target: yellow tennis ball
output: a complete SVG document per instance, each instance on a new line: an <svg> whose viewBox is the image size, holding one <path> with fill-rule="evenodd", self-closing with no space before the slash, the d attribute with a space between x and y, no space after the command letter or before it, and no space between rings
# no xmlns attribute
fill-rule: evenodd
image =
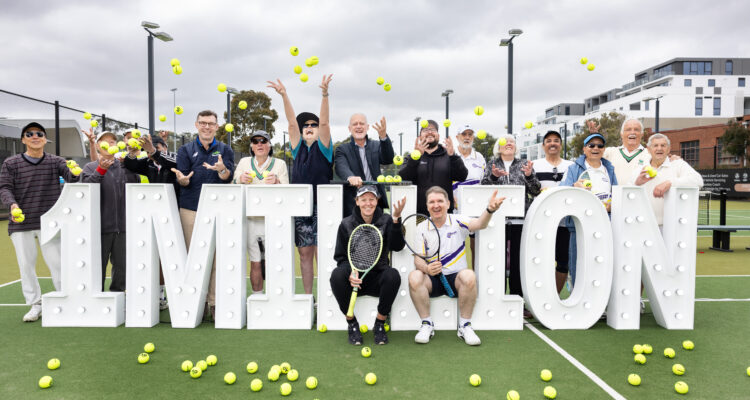
<svg viewBox="0 0 750 400"><path fill-rule="evenodd" d="M206 361L207 365L212 366L216 365L218 361L217 356L213 355L209 355L208 357L207 355Z"/></svg>
<svg viewBox="0 0 750 400"><path fill-rule="evenodd" d="M208 367L208 365L206 361L204 360L199 360L195 365L195 367L200 369L202 371L206 371Z"/></svg>
<svg viewBox="0 0 750 400"><path fill-rule="evenodd" d="M555 399L557 395L556 389L554 387L550 386L546 386L543 391L544 396L549 399Z"/></svg>
<svg viewBox="0 0 750 400"><path fill-rule="evenodd" d="M14 218L14 221L17 223L23 223L21 222L25 221L25 215L23 214L20 215Z"/></svg>
<svg viewBox="0 0 750 400"><path fill-rule="evenodd" d="M174 113L178 115L180 115L182 114L184 110L182 106L175 106L174 109Z"/></svg>
<svg viewBox="0 0 750 400"><path fill-rule="evenodd" d="M138 140L132 138L128 140L127 144L132 148L139 148L140 146Z"/></svg>
<svg viewBox="0 0 750 400"><path fill-rule="evenodd" d="M588 64L587 68L589 72L590 71L593 71L595 68L596 67L592 64Z"/></svg>
<svg viewBox="0 0 750 400"><path fill-rule="evenodd" d="M287 396L291 394L292 390L292 386L288 383L283 383L280 387L280 392L282 396Z"/></svg>
<svg viewBox="0 0 750 400"><path fill-rule="evenodd" d="M507 392L506 396L506 400L520 400L520 395L517 391L513 390L511 390Z"/></svg>
<svg viewBox="0 0 750 400"><path fill-rule="evenodd" d="M369 330L366 324L362 324L361 326L360 324L360 331L361 333L365 333ZM388 180L389 176L386 176L386 182L388 182ZM391 179L392 181L392 177L390 177Z"/></svg>
<svg viewBox="0 0 750 400"><path fill-rule="evenodd" d="M48 388L53 385L53 381L52 377L48 376L43 376L43 377L39 379L38 383L39 387L44 389Z"/></svg>
<svg viewBox="0 0 750 400"><path fill-rule="evenodd" d="M233 132L234 130L234 125L230 123L227 123L224 128L226 132Z"/></svg>
<svg viewBox="0 0 750 400"><path fill-rule="evenodd" d="M319 327L319 332L323 333L327 332L327 328L326 324L321 324L320 329Z"/></svg>
<svg viewBox="0 0 750 400"><path fill-rule="evenodd" d="M307 388L311 390L315 389L317 387L318 383L317 377L311 376L307 378L305 383Z"/></svg>
<svg viewBox="0 0 750 400"><path fill-rule="evenodd" d="M675 390L678 394L687 394L689 389L687 384L686 383L682 381L677 381L674 386Z"/></svg>
<svg viewBox="0 0 750 400"><path fill-rule="evenodd" d="M477 138L481 140L484 140L487 136L487 132L484 130L479 130L477 133Z"/></svg>
<svg viewBox="0 0 750 400"><path fill-rule="evenodd" d="M234 384L236 380L236 376L233 372L229 372L225 374L224 379L225 383L226 383L230 385Z"/></svg>
<svg viewBox="0 0 750 400"><path fill-rule="evenodd" d="M748 367L746 371L748 376L750 376L750 367Z"/></svg>
<svg viewBox="0 0 750 400"><path fill-rule="evenodd" d="M642 354L636 354L634 357L634 361L639 364L645 364L646 362L646 357Z"/></svg>
<svg viewBox="0 0 750 400"><path fill-rule="evenodd" d="M365 376L365 382L369 385L373 385L377 382L377 378L375 374L371 372Z"/></svg>
<svg viewBox="0 0 750 400"><path fill-rule="evenodd" d="M267 377L269 381L276 381L278 380L280 376L280 372L278 370L272 369L272 370L268 372Z"/></svg>
<svg viewBox="0 0 750 400"><path fill-rule="evenodd" d="M380 183L384 183L386 178L385 177L384 175L380 175L375 179Z"/></svg>
<svg viewBox="0 0 750 400"><path fill-rule="evenodd" d="M221 83L217 85L217 89L218 91L223 93L224 92L228 89L227 88L226 84L222 83Z"/></svg>
<svg viewBox="0 0 750 400"><path fill-rule="evenodd" d="M393 163L398 166L402 165L404 161L403 157L400 155L395 155L393 159Z"/></svg>
<svg viewBox="0 0 750 400"><path fill-rule="evenodd" d="M248 363L246 367L247 372L252 374L258 371L258 366L257 362L253 362L255 361Z"/></svg>
<svg viewBox="0 0 750 400"><path fill-rule="evenodd" d="M282 362L280 365L281 373L283 374L287 374L291 369L291 365L287 362Z"/></svg>
<svg viewBox="0 0 750 400"><path fill-rule="evenodd" d="M450 127L451 123L452 122L448 119L445 119L443 122L443 126L446 127Z"/></svg>
<svg viewBox="0 0 750 400"><path fill-rule="evenodd" d="M144 347L144 351L147 353L151 353L155 351L155 347L154 343L148 342Z"/></svg>
<svg viewBox="0 0 750 400"><path fill-rule="evenodd" d="M469 381L472 386L479 386L481 383L481 377L477 374L472 374L470 377Z"/></svg>
<svg viewBox="0 0 750 400"><path fill-rule="evenodd" d="M112 155L116 154L118 152L119 148L115 146L114 146L107 148L107 152Z"/></svg>
<svg viewBox="0 0 750 400"><path fill-rule="evenodd" d="M551 371L547 369L543 369L540 374L540 378L544 381L549 381L552 379L552 375Z"/></svg>
<svg viewBox="0 0 750 400"><path fill-rule="evenodd" d="M689 350L693 350L694 348L694 344L693 342L689 340L685 340L682 344L684 349Z"/></svg>
<svg viewBox="0 0 750 400"><path fill-rule="evenodd" d="M672 371L674 374L679 376L684 375L685 371L685 367L681 364L674 364L672 368Z"/></svg>
<svg viewBox="0 0 750 400"><path fill-rule="evenodd" d="M584 180L583 183L584 188L590 189L592 186L592 181L587 179L588 180ZM635 345L633 349L634 353L639 354L643 351L641 346L639 345Z"/></svg>
<svg viewBox="0 0 750 400"><path fill-rule="evenodd" d="M117 144L117 148L121 150L124 150L127 146L125 142L123 141L119 141Z"/></svg>
<svg viewBox="0 0 750 400"><path fill-rule="evenodd" d="M261 380L256 378L251 381L251 385L250 386L252 391L257 392L261 390L263 386L263 384Z"/></svg>
<svg viewBox="0 0 750 400"><path fill-rule="evenodd" d="M202 370L198 367L195 367L191 369L189 373L191 377L191 378L195 379L199 378L202 374Z"/></svg>
<svg viewBox="0 0 750 400"><path fill-rule="evenodd" d="M47 368L51 370L55 370L59 368L61 364L60 360L56 358L53 358L49 360L47 364Z"/></svg>
<svg viewBox="0 0 750 400"><path fill-rule="evenodd" d="M165 122L167 118L166 117L166 116L162 114L163 115L159 115L158 119L162 122Z"/></svg>
<svg viewBox="0 0 750 400"><path fill-rule="evenodd" d="M633 346L633 353L635 354L639 354L643 353L643 349L642 345L638 344L637 344ZM591 181L589 180L585 180L584 182L584 186L587 187L591 187Z"/></svg>
<svg viewBox="0 0 750 400"><path fill-rule="evenodd" d="M135 129L131 131L131 137L135 138L137 139L141 137L141 133L140 130L136 129Z"/></svg>
<svg viewBox="0 0 750 400"><path fill-rule="evenodd" d="M426 119L422 119L421 121L420 119L420 125L423 129L424 128L428 127L429 123L430 122Z"/></svg>
<svg viewBox="0 0 750 400"><path fill-rule="evenodd" d="M527 121L524 125L525 128L527 129L531 129L533 126L533 122L529 121Z"/></svg>
<svg viewBox="0 0 750 400"><path fill-rule="evenodd" d="M481 116L484 112L484 108L481 106L477 106L474 108L474 112L477 116Z"/></svg>
<svg viewBox="0 0 750 400"><path fill-rule="evenodd" d="M172 68L174 74L179 75L183 72L182 67L179 65L177 65Z"/></svg>
<svg viewBox="0 0 750 400"><path fill-rule="evenodd" d="M317 56L313 56L311 57L310 58L310 59L312 63L312 65L317 65L319 62L319 58Z"/></svg>
<svg viewBox="0 0 750 400"><path fill-rule="evenodd" d="M652 346L648 344L643 344L642 346L643 354L650 355L648 354L652 354L653 350Z"/></svg>
<svg viewBox="0 0 750 400"><path fill-rule="evenodd" d="M186 372L190 371L193 367L193 365L192 361L188 360L186 360L182 362L181 366L181 370L185 372Z"/></svg>
<svg viewBox="0 0 750 400"><path fill-rule="evenodd" d="M180 65L180 63L179 59L175 58L172 58L170 61L170 65L173 67L179 65Z"/></svg>
<svg viewBox="0 0 750 400"><path fill-rule="evenodd" d="M294 56L298 56L299 54L299 48L295 46L291 46L289 50L291 55Z"/></svg>
<svg viewBox="0 0 750 400"><path fill-rule="evenodd" d="M247 108L248 105L247 102L243 100L238 103L238 108L242 110L248 109Z"/></svg>
<svg viewBox="0 0 750 400"><path fill-rule="evenodd" d="M671 348L665 348L663 354L664 352L664 356L668 358L674 358L675 356L675 350Z"/></svg>
<svg viewBox="0 0 750 400"><path fill-rule="evenodd" d="M639 386L641 383L641 379L639 375L635 374L630 374L628 377L628 383L634 386Z"/></svg>
<svg viewBox="0 0 750 400"><path fill-rule="evenodd" d="M393 177L391 175L387 175L385 178L385 182L388 183L393 183ZM363 325L360 329L361 331L363 326L364 327L364 331L363 333L367 331L367 327Z"/></svg>
<svg viewBox="0 0 750 400"><path fill-rule="evenodd" d="M584 57L580 59L580 63L583 65L584 65L588 63L588 59L585 57Z"/></svg>
<svg viewBox="0 0 750 400"><path fill-rule="evenodd" d="M390 91L392 87L390 83L386 83L383 87L386 92Z"/></svg>
<svg viewBox="0 0 750 400"><path fill-rule="evenodd" d="M410 154L411 158L416 161L417 159L418 161L421 157L421 153L420 151L415 149Z"/></svg>
<svg viewBox="0 0 750 400"><path fill-rule="evenodd" d="M281 374L281 369L280 365L273 365L270 370L271 371L275 371Z"/></svg>
<svg viewBox="0 0 750 400"><path fill-rule="evenodd" d="M77 166L77 162L74 160L67 160L66 163L67 167L70 168L75 168L73 167ZM108 147L108 143L107 143L107 147ZM106 143L106 142L102 142L105 143Z"/></svg>
<svg viewBox="0 0 750 400"><path fill-rule="evenodd" d="M314 65L312 60L311 58L307 58L305 61L305 65L308 67L312 67Z"/></svg>
<svg viewBox="0 0 750 400"><path fill-rule="evenodd" d="M379 85L383 85L384 81L385 82L383 77L377 77L376 82Z"/></svg>
<svg viewBox="0 0 750 400"><path fill-rule="evenodd" d="M87 120L90 120L92 118L92 114L88 112L86 112L83 114L83 118Z"/></svg>
<svg viewBox="0 0 750 400"><path fill-rule="evenodd" d="M297 380L299 376L299 372L295 369L291 369L287 374L287 379L290 381L295 381Z"/></svg>
<svg viewBox="0 0 750 400"><path fill-rule="evenodd" d="M98 121L96 120L91 120L90 122L90 126L95 128L96 127L98 126Z"/></svg>
<svg viewBox="0 0 750 400"><path fill-rule="evenodd" d="M267 178L270 174L268 170L264 170L262 174L263 178Z"/></svg>
<svg viewBox="0 0 750 400"><path fill-rule="evenodd" d="M400 175L397 175L393 177L393 181L394 183L398 183L402 182L402 179ZM387 333L390 329L390 325L386 324L384 326Z"/></svg>
<svg viewBox="0 0 750 400"><path fill-rule="evenodd" d="M302 67L298 65L296 65L293 70L295 74L300 74L302 71Z"/></svg>
<svg viewBox="0 0 750 400"><path fill-rule="evenodd" d="M24 214L21 208L19 207L17 208L16 208L11 211L11 215L15 217L17 217ZM53 360L55 360L54 358ZM50 361L52 361L51 359Z"/></svg>
<svg viewBox="0 0 750 400"><path fill-rule="evenodd" d="M499 146L503 146L507 145L507 139L505 137L501 137L498 141Z"/></svg>
<svg viewBox="0 0 750 400"><path fill-rule="evenodd" d="M149 362L150 358L148 354L149 353L140 353L138 357L138 361L140 364L144 364Z"/></svg>
<svg viewBox="0 0 750 400"><path fill-rule="evenodd" d="M372 352L370 347L364 346L361 351L361 356L365 358L369 358L371 356Z"/></svg>
<svg viewBox="0 0 750 400"><path fill-rule="evenodd" d="M309 78L308 74L304 73L300 74L300 80L303 82L307 82Z"/></svg>
<svg viewBox="0 0 750 400"><path fill-rule="evenodd" d="M657 170L651 166L647 166L644 170L645 170L650 178L654 178L657 174Z"/></svg>

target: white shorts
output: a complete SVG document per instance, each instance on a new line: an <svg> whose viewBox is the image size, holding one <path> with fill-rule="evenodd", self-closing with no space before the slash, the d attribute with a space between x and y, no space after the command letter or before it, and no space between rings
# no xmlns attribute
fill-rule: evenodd
<svg viewBox="0 0 750 400"><path fill-rule="evenodd" d="M264 243L265 236L264 225L264 217L250 217L247 226L248 226L247 235L247 249L249 256L251 262L259 262L264 258L260 248L259 242Z"/></svg>

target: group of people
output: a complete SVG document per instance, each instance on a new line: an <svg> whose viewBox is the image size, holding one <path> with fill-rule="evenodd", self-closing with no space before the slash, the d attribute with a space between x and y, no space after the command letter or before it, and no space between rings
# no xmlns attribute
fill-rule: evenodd
<svg viewBox="0 0 750 400"><path fill-rule="evenodd" d="M399 273L391 267L390 252L405 248L400 219L406 199L397 199L389 206L384 186L365 184L381 174L381 166L393 164L394 152L384 117L373 125L378 137L372 140L367 134L369 127L366 116L358 112L350 117L348 128L352 139L334 149L331 137L329 91L332 75L324 76L321 83L320 113L306 112L296 114L284 84L280 80L267 82L282 98L293 159L290 177L285 161L272 157L269 133L260 130L251 133L251 155L235 163L232 147L214 138L219 127L216 113L209 110L198 113L195 123L198 134L195 140L181 146L176 154L168 151L164 132L158 136L143 135L122 153L112 154L105 148L117 145L117 137L113 132L87 133L91 143L91 160L76 177L63 158L43 152L47 140L45 128L36 122L23 127L21 137L27 151L5 159L0 174L0 199L11 211L22 207L26 219L11 218L9 233L16 251L24 296L31 308L22 319L33 322L41 316L41 292L36 277L36 239L40 233L40 217L56 203L61 191L58 181L100 183L102 208L108 215L102 219L102 291L107 263L112 263L110 291L125 291L125 183L147 182L173 184L178 198L179 212L186 243L189 247L202 184L308 184L313 186L313 215L295 218L295 237L305 293L312 294L314 274L313 265L317 250L317 185L330 183L334 173L347 182L343 191L343 219L339 227L335 255L337 267L330 276L331 289L345 315L353 288L380 298L373 327L375 344L388 343L385 324L402 280ZM609 212L613 184L643 185L650 197L659 225L662 221L663 197L672 185L702 186L702 177L683 160L669 157L670 140L660 133L650 135L646 149L642 146L643 126L637 119L628 119L621 128L622 146L605 148L606 140L596 123L588 120L589 134L584 140L583 155L573 161L562 158L562 138L556 130L545 133L543 140L544 157L533 161L521 160L513 135L504 135L494 144L492 157L488 161L473 148L474 130L468 124L458 129L455 148L450 136L441 141L437 122L430 120L420 131L414 146L422 157L407 157L398 174L417 187L417 213L429 215L440 235L440 259L423 259L424 254L414 254L415 270L408 275L409 293L422 322L414 341L426 344L434 334L428 299L447 293L437 277L442 273L458 298L459 312L458 336L471 346L482 343L470 325L477 293L476 276L467 262L465 240L470 237L470 250L474 250L473 233L484 228L505 198L492 194L482 215L473 218L455 213L458 209L454 192L464 185L520 185L526 187L526 209L542 190L561 185L578 187L593 192ZM373 268L363 279L349 267L346 244L351 233L360 224L373 224L382 232L384 250ZM569 277L575 285L576 236L573 221L564 221L558 229L555 255L557 288L560 292ZM250 275L253 294L263 292L264 217L252 217L247 225L247 249L251 265ZM505 229L510 253L507 261L509 294L522 295L519 258L523 218L511 218ZM56 290L60 289L60 239L41 245ZM215 269L213 265L204 316L211 321L215 310ZM363 340L356 317L347 317L349 343L360 346ZM166 307L166 297L162 287L162 308ZM133 135L131 130L124 137L127 142Z"/></svg>

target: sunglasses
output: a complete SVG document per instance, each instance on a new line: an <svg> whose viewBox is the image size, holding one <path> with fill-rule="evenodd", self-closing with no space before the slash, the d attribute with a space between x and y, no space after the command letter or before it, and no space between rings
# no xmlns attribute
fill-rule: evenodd
<svg viewBox="0 0 750 400"><path fill-rule="evenodd" d="M587 144L587 147L592 149L595 148L603 149L606 146L603 144Z"/></svg>
<svg viewBox="0 0 750 400"><path fill-rule="evenodd" d="M27 131L24 133L25 137L30 138L34 136L35 135L40 138L44 137L45 135L45 133L41 131Z"/></svg>
<svg viewBox="0 0 750 400"><path fill-rule="evenodd" d="M251 143L254 144L264 144L268 143L268 140L264 138L259 138L261 139L251 139Z"/></svg>
<svg viewBox="0 0 750 400"><path fill-rule="evenodd" d="M310 123L308 124L304 124L302 129L310 127L313 128L317 128L319 126L318 123Z"/></svg>

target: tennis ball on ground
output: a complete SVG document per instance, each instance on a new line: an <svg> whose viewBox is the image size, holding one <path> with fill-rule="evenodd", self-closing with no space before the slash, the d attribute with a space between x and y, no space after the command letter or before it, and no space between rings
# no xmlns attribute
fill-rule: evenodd
<svg viewBox="0 0 750 400"><path fill-rule="evenodd" d="M685 340L682 344L683 348L687 350L693 350L694 348L694 344L693 342L689 340Z"/></svg>
<svg viewBox="0 0 750 400"><path fill-rule="evenodd" d="M177 75L180 75L183 71L182 72L182 67L179 65L177 65L172 68L173 69L173 73Z"/></svg>
<svg viewBox="0 0 750 400"><path fill-rule="evenodd" d="M112 146L107 149L107 152L112 155L116 154L118 151L118 147Z"/></svg>
<svg viewBox="0 0 750 400"><path fill-rule="evenodd" d="M362 348L361 353L362 357L368 358L371 356L372 352L370 347L369 347L366 346Z"/></svg>
<svg viewBox="0 0 750 400"><path fill-rule="evenodd" d="M195 367L200 369L202 371L206 371L206 370L208 367L208 365L206 361L204 360L198 360L200 361L196 362Z"/></svg>
<svg viewBox="0 0 750 400"><path fill-rule="evenodd" d="M634 358L634 361L639 364L645 364L646 362L646 357L642 354L636 354Z"/></svg>
<svg viewBox="0 0 750 400"><path fill-rule="evenodd" d="M88 112L86 112L83 114L83 118L87 120L90 120L92 118L92 114Z"/></svg>
<svg viewBox="0 0 750 400"><path fill-rule="evenodd" d="M445 119L443 122L443 126L446 127L450 127L451 123L452 122L448 119Z"/></svg>
<svg viewBox="0 0 750 400"><path fill-rule="evenodd" d="M679 376L684 375L685 371L685 367L681 364L674 364L672 368L672 371L674 374Z"/></svg>
<svg viewBox="0 0 750 400"><path fill-rule="evenodd" d="M750 367L748 367L746 373L747 371L747 375L750 376Z"/></svg>
<svg viewBox="0 0 750 400"><path fill-rule="evenodd" d="M218 361L217 357L214 355L209 355L206 359L206 361L207 365L212 366L216 365Z"/></svg>
<svg viewBox="0 0 750 400"><path fill-rule="evenodd" d="M261 380L256 378L251 381L251 383L250 387L252 391L257 392L261 390L263 386L263 384Z"/></svg>
<svg viewBox="0 0 750 400"><path fill-rule="evenodd" d="M277 370L273 370L272 368L272 370L268 372L267 377L269 381L276 381L278 380L280 376L280 372Z"/></svg>
<svg viewBox="0 0 750 400"><path fill-rule="evenodd" d="M552 375L551 371L547 369L543 369L540 374L540 378L544 381L547 382L551 380L552 379Z"/></svg>
<svg viewBox="0 0 750 400"><path fill-rule="evenodd" d="M303 73L301 74L300 75L300 80L303 82L307 82L309 78L308 75L309 74Z"/></svg>
<svg viewBox="0 0 750 400"><path fill-rule="evenodd" d="M185 372L186 372L190 371L193 367L193 365L192 361L188 360L186 360L182 362L181 366L181 370Z"/></svg>
<svg viewBox="0 0 750 400"><path fill-rule="evenodd" d="M17 217L21 215L23 215L22 209L19 207L14 209L11 212L12 216ZM54 358L53 360L55 360ZM51 359L50 361L52 361Z"/></svg>
<svg viewBox="0 0 750 400"><path fill-rule="evenodd" d="M652 346L648 344L643 344L642 346L643 354L650 355L648 354L652 354L653 350Z"/></svg>
<svg viewBox="0 0 750 400"><path fill-rule="evenodd" d="M50 387L53 383L53 379L49 376L43 376L38 382L39 387L45 389Z"/></svg>
<svg viewBox="0 0 750 400"><path fill-rule="evenodd" d="M589 64L587 67L588 71L593 71L595 68L596 67L592 64Z"/></svg>
<svg viewBox="0 0 750 400"><path fill-rule="evenodd" d="M221 83L217 85L217 89L218 91L223 93L224 92L228 89L227 88L226 84L222 83Z"/></svg>
<svg viewBox="0 0 750 400"><path fill-rule="evenodd" d="M318 383L317 377L311 376L307 378L305 383L307 388L311 390L315 389L317 387Z"/></svg>
<svg viewBox="0 0 750 400"><path fill-rule="evenodd" d="M474 108L474 112L477 116L481 116L484 112L484 110L482 106L477 106Z"/></svg>
<svg viewBox="0 0 750 400"><path fill-rule="evenodd" d="M299 48L295 46L291 46L289 50L291 55L294 56L298 56L299 54Z"/></svg>
<svg viewBox="0 0 750 400"><path fill-rule="evenodd" d="M91 120L90 122L90 126L95 128L96 127L98 126L98 121L96 120Z"/></svg>
<svg viewBox="0 0 750 400"><path fill-rule="evenodd" d="M642 347L641 345L634 345L633 350L633 352L637 354L641 354L643 352ZM592 181L587 179L588 180L584 180L583 183L584 188L590 189L592 186Z"/></svg>
<svg viewBox="0 0 750 400"><path fill-rule="evenodd" d="M247 102L243 100L238 103L238 108L242 110L248 109L247 108L248 105Z"/></svg>
<svg viewBox="0 0 750 400"><path fill-rule="evenodd" d="M299 375L298 371L295 369L291 369L287 374L287 379L290 381L295 381L298 379Z"/></svg>
<svg viewBox="0 0 750 400"><path fill-rule="evenodd" d="M174 113L178 115L181 115L183 112L184 111L183 107L179 106L175 106L174 109Z"/></svg>
<svg viewBox="0 0 750 400"><path fill-rule="evenodd" d="M533 127L533 123L531 121L527 121L524 125L525 128L527 129L531 129Z"/></svg>
<svg viewBox="0 0 750 400"><path fill-rule="evenodd" d="M224 379L225 383L226 383L230 385L234 384L236 380L236 376L233 372L229 372L225 374Z"/></svg>
<svg viewBox="0 0 750 400"><path fill-rule="evenodd" d="M291 394L292 390L292 386L288 383L283 383L280 387L280 392L282 396L287 396Z"/></svg>
<svg viewBox="0 0 750 400"><path fill-rule="evenodd" d="M393 183L393 177L391 175L387 175L385 178L385 182L388 183ZM365 326L365 331L364 332L368 331L366 329L367 329Z"/></svg>
<svg viewBox="0 0 750 400"><path fill-rule="evenodd" d="M361 333L365 333L369 330L366 324L362 324L361 326L360 324L360 331ZM388 179L390 176L386 176L386 182L388 182ZM392 177L391 176L391 181L392 181Z"/></svg>
<svg viewBox="0 0 750 400"><path fill-rule="evenodd" d="M49 360L47 364L47 368L51 370L55 370L59 368L61 364L60 360L56 358L53 358Z"/></svg>
<svg viewBox="0 0 750 400"><path fill-rule="evenodd" d="M580 63L583 65L584 65L588 63L588 59L585 57L584 57L580 59Z"/></svg>
<svg viewBox="0 0 750 400"><path fill-rule="evenodd" d="M291 365L287 362L282 362L279 366L280 368L280 372L284 374L287 374L291 369Z"/></svg>
<svg viewBox="0 0 750 400"><path fill-rule="evenodd" d="M125 142L123 141L119 141L117 144L117 148L124 151L127 146Z"/></svg>
<svg viewBox="0 0 750 400"><path fill-rule="evenodd" d="M546 386L543 391L544 396L549 399L555 399L557 395L556 389L554 387L550 386Z"/></svg>
<svg viewBox="0 0 750 400"><path fill-rule="evenodd" d="M420 120L420 125L423 129L424 128L428 127L429 123L429 121L425 119L421 119L423 120Z"/></svg>
<svg viewBox="0 0 750 400"><path fill-rule="evenodd" d="M234 128L233 124L229 123L227 123L224 128L226 132L233 132Z"/></svg>
<svg viewBox="0 0 750 400"><path fill-rule="evenodd" d="M154 352L155 348L155 347L154 343L149 342L144 346L144 350L146 353L150 353Z"/></svg>
<svg viewBox="0 0 750 400"><path fill-rule="evenodd" d="M24 221L25 219L25 215L23 214L20 215L14 218L14 220L16 223L20 223Z"/></svg>
<svg viewBox="0 0 750 400"><path fill-rule="evenodd" d="M383 77L377 77L376 82L379 85L383 85L384 83L385 82Z"/></svg>
<svg viewBox="0 0 750 400"><path fill-rule="evenodd" d="M397 175L393 177L393 181L394 183L398 183L402 182L402 177L401 179L400 175ZM385 324L386 330L386 332L390 330L390 325Z"/></svg>
<svg viewBox="0 0 750 400"><path fill-rule="evenodd" d="M487 136L487 132L484 130L479 130L477 133L477 138L481 140L485 139Z"/></svg>
<svg viewBox="0 0 750 400"><path fill-rule="evenodd" d="M470 377L469 381L472 386L479 386L481 383L481 377L477 374L472 374Z"/></svg>
<svg viewBox="0 0 750 400"><path fill-rule="evenodd" d="M327 326L325 324L321 324L320 329L319 327L319 332L323 333L327 332Z"/></svg>
<svg viewBox="0 0 750 400"><path fill-rule="evenodd" d="M410 154L410 155L413 160L419 160L421 157L421 153L420 151L415 149Z"/></svg>
<svg viewBox="0 0 750 400"><path fill-rule="evenodd" d="M383 87L386 92L389 92L390 91L392 87L390 83L386 83Z"/></svg>
<svg viewBox="0 0 750 400"><path fill-rule="evenodd" d="M246 367L247 372L252 374L258 371L258 365L255 361L248 363Z"/></svg>
<svg viewBox="0 0 750 400"><path fill-rule="evenodd" d="M295 74L300 74L302 71L302 67L298 65L296 65L293 70Z"/></svg>
<svg viewBox="0 0 750 400"><path fill-rule="evenodd" d="M503 137L502 136L499 140L498 138L498 144L499 146L503 146L507 145L507 139Z"/></svg>
<svg viewBox="0 0 750 400"><path fill-rule="evenodd" d="M508 391L506 396L506 400L520 400L520 395L517 391L513 390L509 390L511 391Z"/></svg>
<svg viewBox="0 0 750 400"><path fill-rule="evenodd" d="M393 159L394 164L398 166L402 165L404 160L402 156L400 155L395 155Z"/></svg>
<svg viewBox="0 0 750 400"><path fill-rule="evenodd" d="M140 353L138 357L138 361L140 364L144 364L149 362L150 358L148 354L149 353Z"/></svg>
<svg viewBox="0 0 750 400"><path fill-rule="evenodd" d="M377 378L375 374L371 372L365 376L365 382L370 385L373 385L377 382Z"/></svg>
<svg viewBox="0 0 750 400"><path fill-rule="evenodd" d="M179 59L175 58L174 58L170 60L170 64L173 68L175 66L180 65L180 63Z"/></svg>
<svg viewBox="0 0 750 400"><path fill-rule="evenodd" d="M682 381L677 381L674 386L675 390L678 394L687 394L689 389L687 384L686 383Z"/></svg>
<svg viewBox="0 0 750 400"><path fill-rule="evenodd" d="M162 114L163 115L159 115L158 119L162 122L165 122L166 120L166 116Z"/></svg>
<svg viewBox="0 0 750 400"><path fill-rule="evenodd" d="M643 346L639 344L637 344L633 346L633 353L636 354L642 354L643 352ZM585 182L584 180L584 186L587 187L591 187L591 182L590 180L586 180Z"/></svg>
<svg viewBox="0 0 750 400"><path fill-rule="evenodd" d="M639 375L635 374L630 374L628 377L628 383L634 386L639 386L641 383L641 379Z"/></svg>
<svg viewBox="0 0 750 400"><path fill-rule="evenodd" d="M377 178L377 182L381 183L385 182L385 178L386 179L384 175L379 175Z"/></svg>

